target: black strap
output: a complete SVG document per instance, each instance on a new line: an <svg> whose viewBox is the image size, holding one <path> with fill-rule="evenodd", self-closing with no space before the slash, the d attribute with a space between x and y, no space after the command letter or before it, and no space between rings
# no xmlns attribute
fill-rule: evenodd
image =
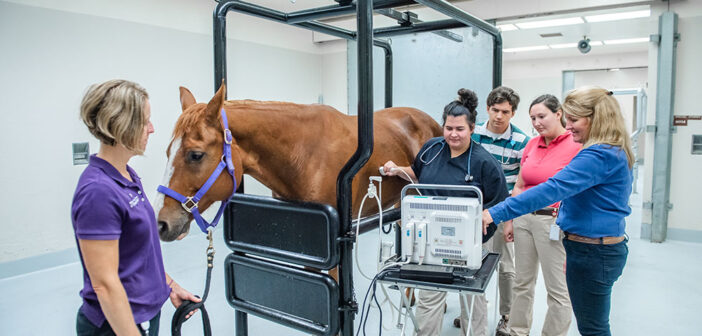
<svg viewBox="0 0 702 336"><path fill-rule="evenodd" d="M186 299L176 310L172 319L171 330L172 336L181 336L181 331L182 325L187 319L186 317L188 313L196 309L200 310L202 315L203 333L204 336L210 336L212 335L210 322L208 313L204 305L208 295L209 291L213 266L214 249L212 246L211 233L209 234L210 242L207 252L207 263L206 282L204 291L201 302L194 302Z"/></svg>

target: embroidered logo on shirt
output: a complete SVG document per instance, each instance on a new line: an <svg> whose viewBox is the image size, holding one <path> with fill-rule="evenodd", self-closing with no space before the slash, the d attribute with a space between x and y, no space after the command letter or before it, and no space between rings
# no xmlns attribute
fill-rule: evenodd
<svg viewBox="0 0 702 336"><path fill-rule="evenodd" d="M131 208L135 207L138 203L139 202L139 198L140 197L136 196L131 200L129 202L130 208Z"/></svg>

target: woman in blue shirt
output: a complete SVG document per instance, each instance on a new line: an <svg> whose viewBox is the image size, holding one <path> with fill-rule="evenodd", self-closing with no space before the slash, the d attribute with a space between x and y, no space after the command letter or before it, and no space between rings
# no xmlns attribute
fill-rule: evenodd
<svg viewBox="0 0 702 336"><path fill-rule="evenodd" d="M508 195L505 177L499 162L479 144L470 139L475 126L476 117L477 97L473 91L465 89L458 90L459 98L445 106L443 116L443 124L444 136L430 139L423 145L411 166L400 167L392 161L388 161L383 168L386 175L393 176L397 175L412 182L418 182L424 184L464 185L473 185L480 189L483 194L483 208L488 208L504 200ZM417 296L418 300L416 314L419 331L416 336L432 336L440 334L444 312L446 293L426 290L420 290ZM472 316L472 335L486 335L487 325L487 302L483 296L478 296L474 305L475 312ZM465 307L461 300L461 326L465 335L468 323L469 307ZM495 233L496 225L491 225L483 237L483 244ZM437 192L432 194L466 196L459 192ZM482 246L493 246L491 242ZM503 237L496 237L492 239L503 239Z"/></svg>
<svg viewBox="0 0 702 336"><path fill-rule="evenodd" d="M583 335L610 335L609 318L612 285L621 274L628 254L627 239L625 235L625 217L631 213L628 201L632 186L631 169L634 159L627 130L617 102L610 91L595 87L585 87L569 92L562 106L567 122L566 129L572 132L573 140L583 144L583 148L566 167L546 181L483 212L483 224L486 229L490 223L501 223L544 207L557 201L562 201L557 223L565 234L563 242L566 253L566 280L579 331Z"/></svg>

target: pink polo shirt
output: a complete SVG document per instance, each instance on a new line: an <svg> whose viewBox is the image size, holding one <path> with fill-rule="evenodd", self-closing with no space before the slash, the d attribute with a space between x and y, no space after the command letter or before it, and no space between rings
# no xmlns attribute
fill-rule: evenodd
<svg viewBox="0 0 702 336"><path fill-rule="evenodd" d="M581 149L582 145L573 141L571 132L567 131L565 133L555 138L547 146L541 135L531 139L525 147L521 161L521 176L525 185L523 190L525 190L544 182L554 175L567 165L571 160ZM559 203L555 203L552 207L557 207Z"/></svg>

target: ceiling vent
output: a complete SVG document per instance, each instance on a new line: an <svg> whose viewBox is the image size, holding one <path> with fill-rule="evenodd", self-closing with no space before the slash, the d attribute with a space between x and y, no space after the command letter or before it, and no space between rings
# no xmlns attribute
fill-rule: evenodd
<svg viewBox="0 0 702 336"><path fill-rule="evenodd" d="M562 34L562 33L558 32L559 33L551 33L541 34L539 35L543 38L558 37L564 36Z"/></svg>

